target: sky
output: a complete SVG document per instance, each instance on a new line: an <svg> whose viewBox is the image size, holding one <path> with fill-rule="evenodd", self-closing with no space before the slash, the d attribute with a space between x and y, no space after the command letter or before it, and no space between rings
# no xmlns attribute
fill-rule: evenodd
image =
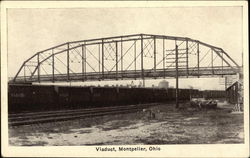
<svg viewBox="0 0 250 158"><path fill-rule="evenodd" d="M70 41L124 35L143 33L148 34L154 34L174 36L180 36L192 38L222 48L240 65L242 58L241 53L243 52L242 47L242 7L164 7L162 8L92 8L70 9L8 9L8 19L7 23L8 27L8 76L13 77L21 66L22 62L37 52L56 45ZM218 88L218 79L210 79L210 83L217 82L209 86L211 88ZM197 87L204 85L208 80L199 80L200 84ZM190 85L185 83L184 87Z"/></svg>

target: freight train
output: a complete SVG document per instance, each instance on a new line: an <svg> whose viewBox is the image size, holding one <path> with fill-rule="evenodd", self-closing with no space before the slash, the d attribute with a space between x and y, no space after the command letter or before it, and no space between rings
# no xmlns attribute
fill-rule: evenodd
<svg viewBox="0 0 250 158"><path fill-rule="evenodd" d="M152 88L143 88L115 87L95 87L91 86L87 87L57 86L52 85L48 86L36 85L8 85L8 109L10 113L13 113L23 111L37 111L58 110L65 109L88 108L94 107L113 106L136 104L148 103L159 102L168 102L175 101L175 97L176 93L175 89L171 88L166 89ZM179 89L179 101L185 101L190 100L190 97L200 95L205 95L196 89Z"/></svg>

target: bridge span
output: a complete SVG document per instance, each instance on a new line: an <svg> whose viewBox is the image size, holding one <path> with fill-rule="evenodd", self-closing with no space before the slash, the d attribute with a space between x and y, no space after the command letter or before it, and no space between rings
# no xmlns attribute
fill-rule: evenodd
<svg viewBox="0 0 250 158"><path fill-rule="evenodd" d="M93 39L76 41L64 43L36 53L22 64L15 76L10 82L15 83L50 82L63 82L105 80L140 79L152 78L193 77L209 77L228 75L235 75L241 72L241 68L223 49L200 41L185 37L180 37L160 35L140 34L119 36L104 38Z"/></svg>

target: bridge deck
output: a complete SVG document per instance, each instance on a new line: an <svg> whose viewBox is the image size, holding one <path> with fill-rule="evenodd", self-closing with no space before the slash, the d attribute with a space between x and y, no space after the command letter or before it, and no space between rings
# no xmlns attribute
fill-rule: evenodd
<svg viewBox="0 0 250 158"><path fill-rule="evenodd" d="M107 80L111 80L132 79L138 79L142 78L142 72L144 77L145 78L161 78L165 77L167 78L171 77L172 78L176 76L176 71L175 67L170 69L156 69L156 71L155 71L151 69L145 69L143 72L140 70L136 70L120 71L116 72L116 71L107 72L101 73L103 72L89 72L84 74L80 73L73 73L69 74L69 81L67 74L46 75L40 75L40 82L53 82L74 81L88 81ZM236 75L239 70L233 69L230 67L223 67L223 69L220 67L210 68L206 67L200 68L193 68L185 69L178 69L178 76L181 77L205 77L210 76L210 77L226 75ZM39 82L38 76L34 75L31 79L29 76L23 77L25 76L18 77L16 78L15 83L35 82ZM14 82L12 79L10 82Z"/></svg>

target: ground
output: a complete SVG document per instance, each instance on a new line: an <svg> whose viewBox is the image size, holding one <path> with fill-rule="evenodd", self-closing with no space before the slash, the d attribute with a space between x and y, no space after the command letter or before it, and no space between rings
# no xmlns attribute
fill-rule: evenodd
<svg viewBox="0 0 250 158"><path fill-rule="evenodd" d="M142 110L136 113L122 114L83 119L49 123L19 126L9 128L9 141L10 145L21 146L40 146L85 145L125 145L148 144L225 144L244 143L243 113L231 113L232 105L225 103L218 103L218 109L202 110L191 108L180 108L179 110L175 109L173 104L161 104L149 108L147 112ZM152 112L155 116L149 115L148 111ZM181 107L185 107L185 104L181 104Z"/></svg>

